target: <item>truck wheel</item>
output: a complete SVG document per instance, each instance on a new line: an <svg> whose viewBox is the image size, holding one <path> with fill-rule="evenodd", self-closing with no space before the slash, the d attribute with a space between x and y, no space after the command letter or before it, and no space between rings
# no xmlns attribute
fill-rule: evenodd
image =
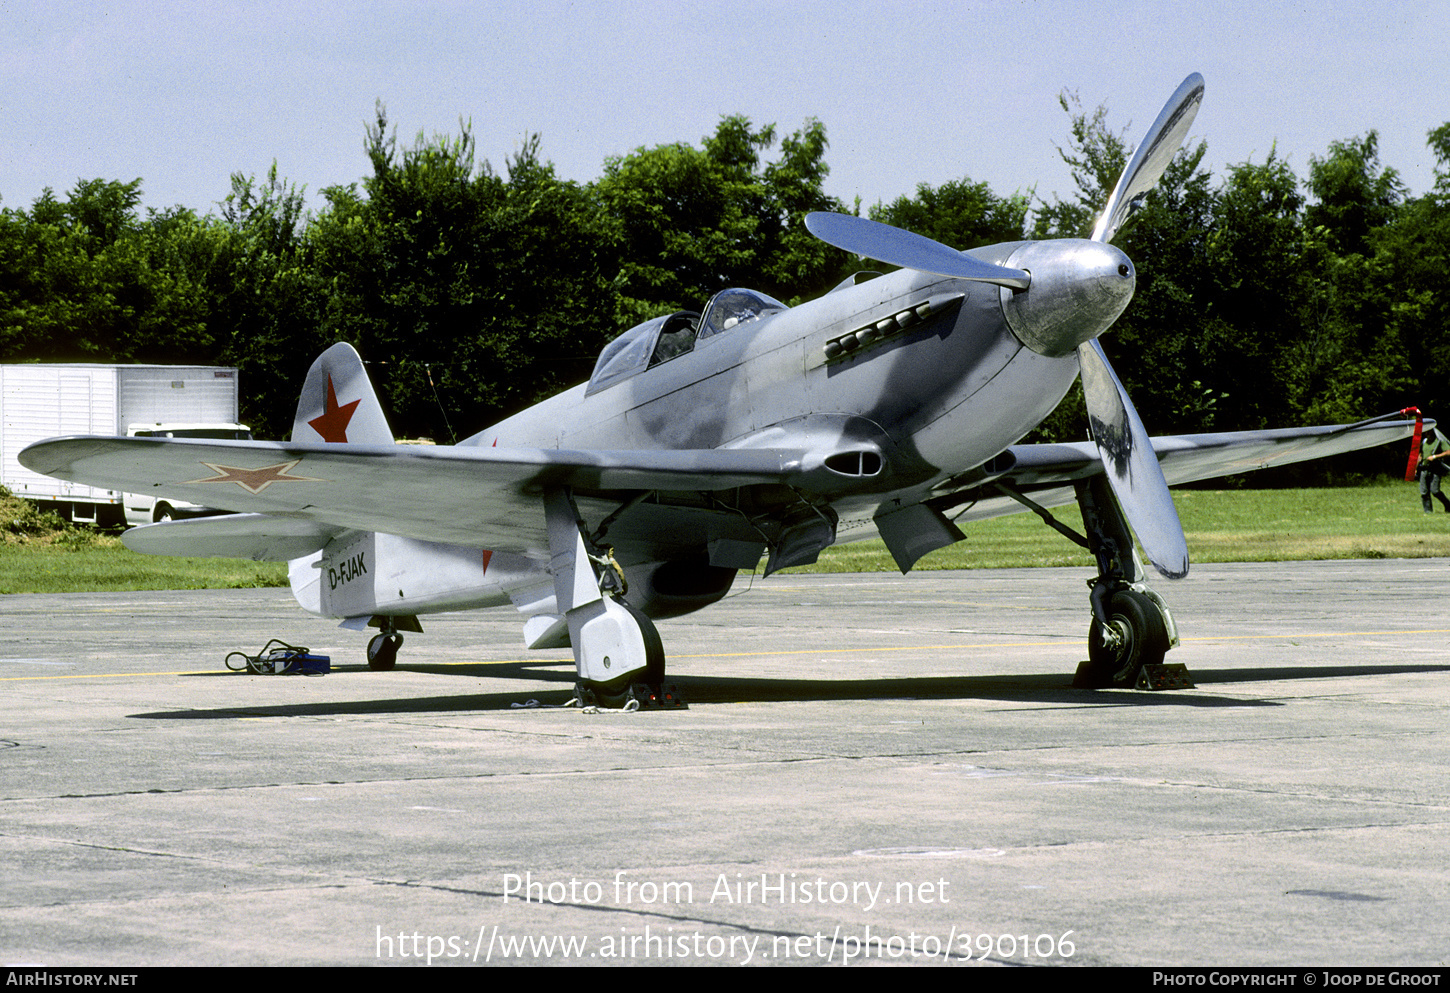
<svg viewBox="0 0 1450 993"><path fill-rule="evenodd" d="M154 522L159 523L172 521L174 517L173 509L168 504L162 503L156 506L154 510L153 517Z"/></svg>

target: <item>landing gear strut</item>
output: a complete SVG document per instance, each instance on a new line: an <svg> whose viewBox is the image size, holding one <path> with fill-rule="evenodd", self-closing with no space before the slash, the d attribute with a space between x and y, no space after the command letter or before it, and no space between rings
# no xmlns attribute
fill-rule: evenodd
<svg viewBox="0 0 1450 993"><path fill-rule="evenodd" d="M674 689L664 685L665 658L661 640L650 618L624 600L624 576L608 549L598 548L588 541L576 506L568 489L546 490L544 501L549 535L556 604L561 616L554 618L566 624L579 678L575 691L582 704L614 708L624 707L632 700L642 706L684 706Z"/></svg>
<svg viewBox="0 0 1450 993"><path fill-rule="evenodd" d="M1166 651L1178 644L1177 630L1165 602L1145 585L1145 574L1125 520L1104 475L1074 485L1087 536L1081 535L1057 520L1044 508L1004 483L997 488L1030 509L1061 534L1093 553L1099 574L1089 582L1092 618L1088 634L1089 660L1079 666L1073 685L1078 688L1130 688L1140 685L1140 675L1149 667L1161 668ZM1149 688L1176 688L1190 685L1185 670L1166 678L1159 673L1148 681ZM1182 666L1168 666L1173 670L1183 670Z"/></svg>
<svg viewBox="0 0 1450 993"><path fill-rule="evenodd" d="M1098 576L1090 582L1089 600L1093 615L1088 634L1089 660L1079 671L1073 685L1090 688L1137 687L1141 674L1146 666L1161 666L1168 649L1177 644L1176 629L1165 603L1144 584L1145 574L1126 523L1104 477L1100 476L1077 484L1076 491L1087 535L1087 546L1097 561Z"/></svg>

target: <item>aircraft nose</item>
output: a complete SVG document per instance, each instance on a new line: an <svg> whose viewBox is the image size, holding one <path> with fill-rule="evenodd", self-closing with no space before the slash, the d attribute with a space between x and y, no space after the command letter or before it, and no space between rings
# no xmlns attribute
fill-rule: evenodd
<svg viewBox="0 0 1450 993"><path fill-rule="evenodd" d="M1071 353L1082 343L1098 336L1116 320L1132 298L1136 277L1134 266L1124 253L1109 244L1075 239L1027 243L1012 254L1006 265L1029 271L1032 283L1026 291L1001 290L1002 309L1010 328L1026 347L1044 356L1057 357Z"/></svg>

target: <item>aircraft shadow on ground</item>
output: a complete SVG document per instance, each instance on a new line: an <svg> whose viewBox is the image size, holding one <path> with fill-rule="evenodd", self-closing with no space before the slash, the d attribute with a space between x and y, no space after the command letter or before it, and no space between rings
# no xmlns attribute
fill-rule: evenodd
<svg viewBox="0 0 1450 993"><path fill-rule="evenodd" d="M1228 683L1357 677L1362 676L1450 672L1450 664L1381 664L1377 665L1331 665L1220 669L1193 669L1190 674L1196 683Z"/></svg>
<svg viewBox="0 0 1450 993"><path fill-rule="evenodd" d="M1418 664L1267 667L1252 669L1208 669L1190 672L1197 689L1164 691L1086 690L1071 688L1071 676L1064 673L885 678L856 680L763 678L691 675L674 680L686 702L693 705L858 700L986 700L1081 707L1180 706L1200 708L1282 706L1282 701L1242 699L1203 692L1205 685L1446 672L1450 665ZM523 680L561 685L560 690L531 688L505 692L258 706L246 706L130 714L137 719L200 720L408 713L529 710L531 699L538 707L559 708L571 698L575 675L571 663L552 661L436 666L426 664L399 666L398 671ZM336 672L366 672L363 666L337 667ZM214 673L202 676L241 676L237 673Z"/></svg>

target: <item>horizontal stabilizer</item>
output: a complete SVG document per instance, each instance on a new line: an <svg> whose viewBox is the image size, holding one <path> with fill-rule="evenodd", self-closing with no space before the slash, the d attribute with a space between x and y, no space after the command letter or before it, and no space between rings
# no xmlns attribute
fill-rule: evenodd
<svg viewBox="0 0 1450 993"><path fill-rule="evenodd" d="M133 528L122 535L122 542L133 552L156 555L250 559L256 561L290 561L316 552L344 530L312 521L259 514L238 514L216 517L183 519Z"/></svg>

